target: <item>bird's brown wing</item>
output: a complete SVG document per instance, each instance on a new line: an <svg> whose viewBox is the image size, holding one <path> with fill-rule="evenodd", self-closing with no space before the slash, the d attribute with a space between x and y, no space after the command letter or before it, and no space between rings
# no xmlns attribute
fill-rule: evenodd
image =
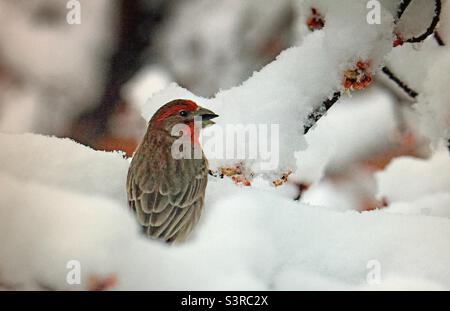
<svg viewBox="0 0 450 311"><path fill-rule="evenodd" d="M157 167L152 164L152 159L134 156L138 160L131 164L128 175L127 186L129 204L135 212L139 222L149 236L163 239L168 242L179 242L185 240L200 217L203 208L204 196L207 180L207 159L191 160L172 160Z"/></svg>

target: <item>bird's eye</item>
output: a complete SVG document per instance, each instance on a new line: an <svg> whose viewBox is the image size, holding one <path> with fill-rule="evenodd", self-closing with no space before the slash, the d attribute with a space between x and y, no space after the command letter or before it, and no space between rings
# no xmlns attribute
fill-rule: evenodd
<svg viewBox="0 0 450 311"><path fill-rule="evenodd" d="M179 115L180 113L180 116L185 117L187 117L188 113L189 112L182 110L184 111L180 111Z"/></svg>

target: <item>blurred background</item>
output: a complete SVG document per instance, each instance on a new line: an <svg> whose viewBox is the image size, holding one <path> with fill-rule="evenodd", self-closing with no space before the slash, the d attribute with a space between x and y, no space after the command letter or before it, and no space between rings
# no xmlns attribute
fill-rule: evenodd
<svg viewBox="0 0 450 311"><path fill-rule="evenodd" d="M265 1L264 7L257 1L221 0L217 1L199 0L180 1L166 0L80 0L81 23L69 25L66 18L69 11L66 0L0 0L0 131L8 133L32 132L73 138L82 143L101 150L124 150L128 155L132 153L145 128L145 124L136 109L137 105L170 82L174 81L199 95L212 96L220 89L229 88L248 78L254 70L258 70L295 41L294 28L295 9L291 0Z"/></svg>
<svg viewBox="0 0 450 311"><path fill-rule="evenodd" d="M297 0L265 0L263 6L261 0L190 0L186 1L164 0L80 0L81 23L70 25L66 18L69 11L66 0L0 0L0 133L19 133L30 132L70 138L98 150L121 150L131 156L146 129L146 123L140 116L139 108L150 96L173 81L199 95L209 98L221 89L226 89L245 81L251 74L273 60L282 50L300 43L306 33L322 26L318 12L301 12ZM377 137L368 138L359 150L347 151L355 154L345 156L345 161L336 160L327 172L325 180L348 190L356 201L356 209L365 210L379 207L386 203L375 200L372 173L383 168L394 158L401 155L424 157L428 154L426 144L414 129L414 117L410 116L411 104L405 95L391 85L377 81L372 99L366 102L360 100L364 94L339 102L336 125L349 124L345 116L371 120L374 127L384 127L384 132L376 131ZM389 97L373 108L381 93ZM309 187L299 181L301 189Z"/></svg>

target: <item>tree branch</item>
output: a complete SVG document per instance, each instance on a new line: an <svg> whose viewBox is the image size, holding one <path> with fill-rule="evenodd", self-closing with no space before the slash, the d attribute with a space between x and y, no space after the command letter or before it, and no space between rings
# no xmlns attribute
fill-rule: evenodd
<svg viewBox="0 0 450 311"><path fill-rule="evenodd" d="M439 22L442 8L442 4L441 0L435 0L435 14L433 18L431 23L425 32L421 35L417 37L413 37L409 39L408 38L405 42L411 43L415 43L424 41L426 38L434 33L435 29Z"/></svg>
<svg viewBox="0 0 450 311"><path fill-rule="evenodd" d="M412 0L403 0L400 4L399 9L398 9L396 18L395 23L397 24L400 20L407 8L410 4Z"/></svg>
<svg viewBox="0 0 450 311"><path fill-rule="evenodd" d="M321 106L317 108L311 113L310 113L304 126L304 134L307 134L311 128L315 126L315 125L327 112L340 98L341 96L341 92L335 92L332 98L327 98L329 99L325 100Z"/></svg>
<svg viewBox="0 0 450 311"><path fill-rule="evenodd" d="M431 22L429 26L424 33L416 37L413 37L402 41L402 43L406 42L411 43L416 43L424 41L424 40L434 33L436 38L435 30L439 22L442 8L442 0L435 0L435 13ZM400 4L395 22L395 24L398 24L406 10L411 3L412 0L403 0Z"/></svg>
<svg viewBox="0 0 450 311"><path fill-rule="evenodd" d="M386 66L382 68L382 72L391 80L395 83L408 95L412 98L415 99L418 95L418 93L412 89L401 80Z"/></svg>
<svg viewBox="0 0 450 311"><path fill-rule="evenodd" d="M439 46L445 46L445 43L437 30L434 33L434 37Z"/></svg>
<svg viewBox="0 0 450 311"><path fill-rule="evenodd" d="M434 36L439 45L444 45L443 41L435 29L440 20L440 16L442 8L442 4L441 0L435 0L435 14L430 25L425 32L421 35L417 37L413 37L403 41L403 42L414 43L421 42L434 33ZM412 89L405 83L396 76L387 66L382 68L382 72L391 80L395 83L407 94L414 99L418 96L418 93ZM400 4L397 14L395 23L397 24L400 20L410 4L411 4L412 0L403 0Z"/></svg>
<svg viewBox="0 0 450 311"><path fill-rule="evenodd" d="M335 92L332 98L327 99L321 106L316 109L308 116L306 124L304 126L304 134L307 134L309 131L327 112L340 98L341 94L340 92ZM442 8L442 4L441 0L435 0L435 14L430 25L422 35L405 40L405 42L412 43L421 42L429 36L433 34L440 45L444 44L438 33L434 31L439 21ZM409 96L414 99L418 96L418 92L417 92L411 88L394 74L387 66L382 68L382 72L391 80L395 83ZM398 23L413 0L402 0L398 9L395 23L398 24Z"/></svg>

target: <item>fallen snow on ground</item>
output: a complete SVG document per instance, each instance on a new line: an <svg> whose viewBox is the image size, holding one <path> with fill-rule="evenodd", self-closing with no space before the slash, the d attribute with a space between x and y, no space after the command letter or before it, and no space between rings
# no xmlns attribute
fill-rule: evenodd
<svg viewBox="0 0 450 311"><path fill-rule="evenodd" d="M382 281L386 279L386 288L450 288L450 261L450 219L424 215L392 214L386 211L360 213L352 211L341 212L297 203L272 189L268 191L266 183L256 183L253 188L237 187L229 180L211 180L207 187L206 210L197 229L189 242L184 245L169 247L159 242L145 239L138 234L138 229L125 204L124 184L128 162L115 153L97 152L71 141L33 135L14 136L0 135L2 150L0 182L2 191L0 199L0 282L3 286L33 289L87 289L91 277L104 278L113 275L117 280L113 289L374 289L383 288L383 283L372 288L365 282L371 270L367 265L375 260L380 265ZM66 284L67 264L71 259L81 262L82 284L78 286ZM404 280L414 279L413 283Z"/></svg>

